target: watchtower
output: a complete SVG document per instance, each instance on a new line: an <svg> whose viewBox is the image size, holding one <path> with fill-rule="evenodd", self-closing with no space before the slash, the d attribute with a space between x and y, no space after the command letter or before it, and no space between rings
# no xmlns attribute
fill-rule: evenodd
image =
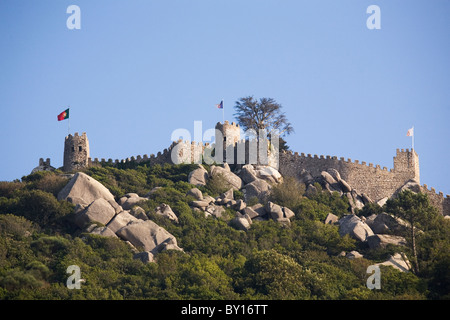
<svg viewBox="0 0 450 320"><path fill-rule="evenodd" d="M240 140L240 125L233 122L230 124L227 120L223 124L218 122L215 127L216 131L215 140L217 146L222 145L223 151L223 162L234 163L235 153L235 148L237 144Z"/></svg>
<svg viewBox="0 0 450 320"><path fill-rule="evenodd" d="M409 179L413 179L420 184L419 158L417 154L414 149L409 150L409 149L403 150L405 149L396 149L396 155L394 158L394 172L404 175L406 179L405 182Z"/></svg>
<svg viewBox="0 0 450 320"><path fill-rule="evenodd" d="M64 158L63 171L67 172L76 171L84 168L88 166L88 160L90 156L89 146L89 142L85 132L83 132L81 136L77 133L73 135L69 134L65 139L64 154Z"/></svg>

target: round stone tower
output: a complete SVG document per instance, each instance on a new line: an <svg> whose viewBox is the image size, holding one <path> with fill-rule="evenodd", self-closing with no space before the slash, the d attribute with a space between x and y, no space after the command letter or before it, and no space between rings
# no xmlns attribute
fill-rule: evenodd
<svg viewBox="0 0 450 320"><path fill-rule="evenodd" d="M222 142L223 150L223 162L231 163L235 163L234 159L235 157L235 149L236 145L240 140L240 125L233 122L230 124L227 120L223 124L219 122L215 125L216 132L215 139L216 145L220 145L220 142Z"/></svg>
<svg viewBox="0 0 450 320"><path fill-rule="evenodd" d="M73 135L69 134L65 139L64 154L64 158L63 171L68 172L76 171L87 167L90 155L89 146L89 142L85 132L83 132L81 136L77 133Z"/></svg>

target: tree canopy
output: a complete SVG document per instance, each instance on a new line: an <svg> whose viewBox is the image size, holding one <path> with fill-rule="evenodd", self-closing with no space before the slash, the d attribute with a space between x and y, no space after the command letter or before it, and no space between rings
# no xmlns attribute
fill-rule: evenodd
<svg viewBox="0 0 450 320"><path fill-rule="evenodd" d="M288 135L294 132L294 130L291 124L288 120L286 116L282 111L282 105L278 103L272 98L261 98L258 100L251 96L239 98L234 107L236 111L234 115L238 122L244 130L253 129L258 133L258 130L265 129L269 135L270 132L277 131L279 136L283 136Z"/></svg>

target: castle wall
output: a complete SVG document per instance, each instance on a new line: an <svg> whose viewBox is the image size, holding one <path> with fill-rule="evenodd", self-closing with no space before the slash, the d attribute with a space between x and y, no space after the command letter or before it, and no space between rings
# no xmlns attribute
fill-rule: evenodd
<svg viewBox="0 0 450 320"><path fill-rule="evenodd" d="M340 173L341 177L360 193L364 193L374 201L378 201L385 197L389 197L409 180L415 178L412 170L404 170L400 172L393 170L389 170L385 167L382 168L378 165L374 165L370 163L355 161L348 159L326 156L309 155L287 152L280 152L280 174L288 176L299 177L301 171L304 169L310 172L312 176L320 176L320 173L330 168L334 168Z"/></svg>
<svg viewBox="0 0 450 320"><path fill-rule="evenodd" d="M432 205L436 207L440 212L443 216L450 215L450 195L446 195L446 197L443 196L445 195L441 192L437 193L435 189L433 187L429 190L427 185L425 183L421 188L421 192L427 194L429 200L431 204Z"/></svg>
<svg viewBox="0 0 450 320"><path fill-rule="evenodd" d="M255 163L269 164L278 169L283 176L290 176L299 178L302 169L309 171L312 176L320 176L321 172L333 168L339 172L342 178L360 193L364 193L373 200L377 201L390 196L412 178L419 183L419 160L417 154L414 150L398 150L394 159L394 169L389 170L385 167L355 160L340 158L333 156L320 156L294 152L279 152L278 162L270 158L260 156L266 152L266 148L260 155L258 152L257 143L246 140L236 140L235 135L237 131L232 132L234 147L231 151L233 162L225 158L226 162L239 164L246 163ZM131 164L147 163L151 165L159 164L202 163L203 154L211 154L211 147L208 143L204 144L200 143L180 140L172 143L170 147L156 154L138 156L120 160L89 158L89 145L85 132L81 137L76 133L66 137L64 155L64 171L74 171L87 167L114 166L119 167ZM444 198L442 193L437 193L432 187L430 191L425 184L420 190L428 195L431 204L438 208L443 215L450 215L450 194ZM229 127L236 131L238 125L225 123ZM219 123L215 128L220 128Z"/></svg>

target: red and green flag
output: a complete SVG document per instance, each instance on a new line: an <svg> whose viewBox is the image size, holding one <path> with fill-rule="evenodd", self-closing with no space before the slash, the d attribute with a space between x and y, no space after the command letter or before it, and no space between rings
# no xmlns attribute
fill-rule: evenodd
<svg viewBox="0 0 450 320"><path fill-rule="evenodd" d="M58 121L61 121L69 118L69 108L59 114L57 117Z"/></svg>

